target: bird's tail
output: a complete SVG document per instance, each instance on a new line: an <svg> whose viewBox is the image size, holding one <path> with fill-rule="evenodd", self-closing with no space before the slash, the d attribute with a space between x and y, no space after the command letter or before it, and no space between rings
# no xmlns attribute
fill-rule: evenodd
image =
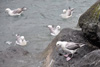
<svg viewBox="0 0 100 67"><path fill-rule="evenodd" d="M86 45L81 43L79 46L82 47Z"/></svg>

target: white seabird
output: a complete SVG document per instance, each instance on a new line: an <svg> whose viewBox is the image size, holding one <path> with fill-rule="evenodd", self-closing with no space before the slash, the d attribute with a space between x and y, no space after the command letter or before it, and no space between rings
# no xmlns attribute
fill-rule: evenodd
<svg viewBox="0 0 100 67"><path fill-rule="evenodd" d="M27 42L29 41L26 41L24 36L21 36L16 34L17 40L16 39L16 44L23 46L27 45Z"/></svg>
<svg viewBox="0 0 100 67"><path fill-rule="evenodd" d="M70 6L68 10L64 9L63 12L64 13L60 15L61 17L66 19L71 17L73 12L74 8L70 8Z"/></svg>
<svg viewBox="0 0 100 67"><path fill-rule="evenodd" d="M63 41L58 41L56 44L57 47L61 47L64 51L69 52L73 55L70 57L68 56L71 54L63 55L65 56L67 61L68 61L72 58L74 53L78 50L77 49L85 45L86 44L78 43L71 42Z"/></svg>
<svg viewBox="0 0 100 67"><path fill-rule="evenodd" d="M8 12L9 15L12 16L18 16L22 14L23 12L24 11L28 8L22 7L24 8L19 8L12 10L10 8L6 8L5 11Z"/></svg>
<svg viewBox="0 0 100 67"><path fill-rule="evenodd" d="M52 37L53 36L55 36L59 34L60 30L60 26L58 25L55 27L51 26L53 25L48 25L49 30L50 29Z"/></svg>

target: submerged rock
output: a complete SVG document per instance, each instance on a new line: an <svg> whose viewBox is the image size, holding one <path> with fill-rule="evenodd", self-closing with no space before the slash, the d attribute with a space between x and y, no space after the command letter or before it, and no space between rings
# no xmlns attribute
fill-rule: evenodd
<svg viewBox="0 0 100 67"><path fill-rule="evenodd" d="M100 39L99 34L100 36L99 32L100 28L100 0L99 0L89 8L85 13L80 16L78 24L82 29L82 31L89 42L93 44L95 46L99 47L100 49Z"/></svg>

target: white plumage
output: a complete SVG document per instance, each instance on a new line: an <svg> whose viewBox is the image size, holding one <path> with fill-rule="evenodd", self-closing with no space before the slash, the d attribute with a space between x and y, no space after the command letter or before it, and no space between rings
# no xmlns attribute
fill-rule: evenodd
<svg viewBox="0 0 100 67"><path fill-rule="evenodd" d="M66 19L71 17L73 12L74 8L70 8L70 6L68 10L64 9L63 12L64 13L60 15L61 17Z"/></svg>
<svg viewBox="0 0 100 67"><path fill-rule="evenodd" d="M18 16L22 14L24 10L25 11L27 8L23 7L24 8L19 8L12 10L10 8L6 8L5 11L11 16Z"/></svg>
<svg viewBox="0 0 100 67"><path fill-rule="evenodd" d="M23 46L27 45L27 41L26 41L24 36L21 36L16 34L17 40L16 39L16 44Z"/></svg>
<svg viewBox="0 0 100 67"><path fill-rule="evenodd" d="M71 42L63 41L58 41L56 44L57 47L61 47L65 52L70 52L70 54L72 54L72 56L71 56L72 58L74 53L77 51L78 47L79 48L85 45L86 44L78 43ZM69 57L69 54L63 56L67 57L66 58L68 62L71 58Z"/></svg>
<svg viewBox="0 0 100 67"><path fill-rule="evenodd" d="M50 29L52 37L53 36L55 36L59 34L60 30L60 26L59 25L55 27L51 26L53 25L48 25L49 30Z"/></svg>

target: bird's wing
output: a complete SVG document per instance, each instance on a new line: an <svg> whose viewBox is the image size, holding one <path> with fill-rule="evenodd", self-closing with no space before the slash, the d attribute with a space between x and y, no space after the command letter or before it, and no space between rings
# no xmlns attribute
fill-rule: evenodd
<svg viewBox="0 0 100 67"><path fill-rule="evenodd" d="M14 14L19 13L23 12L22 11L22 10L23 9L19 8L14 10L13 11Z"/></svg>
<svg viewBox="0 0 100 67"><path fill-rule="evenodd" d="M69 16L72 14L70 10L68 13L68 17Z"/></svg>
<svg viewBox="0 0 100 67"><path fill-rule="evenodd" d="M65 15L70 16L71 14L71 10L68 9L65 14Z"/></svg>
<svg viewBox="0 0 100 67"><path fill-rule="evenodd" d="M80 47L78 43L75 43L71 42L73 43L69 42L70 43L66 44L66 48L70 50L74 50Z"/></svg>
<svg viewBox="0 0 100 67"><path fill-rule="evenodd" d="M73 9L75 8L71 8L71 11L75 10Z"/></svg>

